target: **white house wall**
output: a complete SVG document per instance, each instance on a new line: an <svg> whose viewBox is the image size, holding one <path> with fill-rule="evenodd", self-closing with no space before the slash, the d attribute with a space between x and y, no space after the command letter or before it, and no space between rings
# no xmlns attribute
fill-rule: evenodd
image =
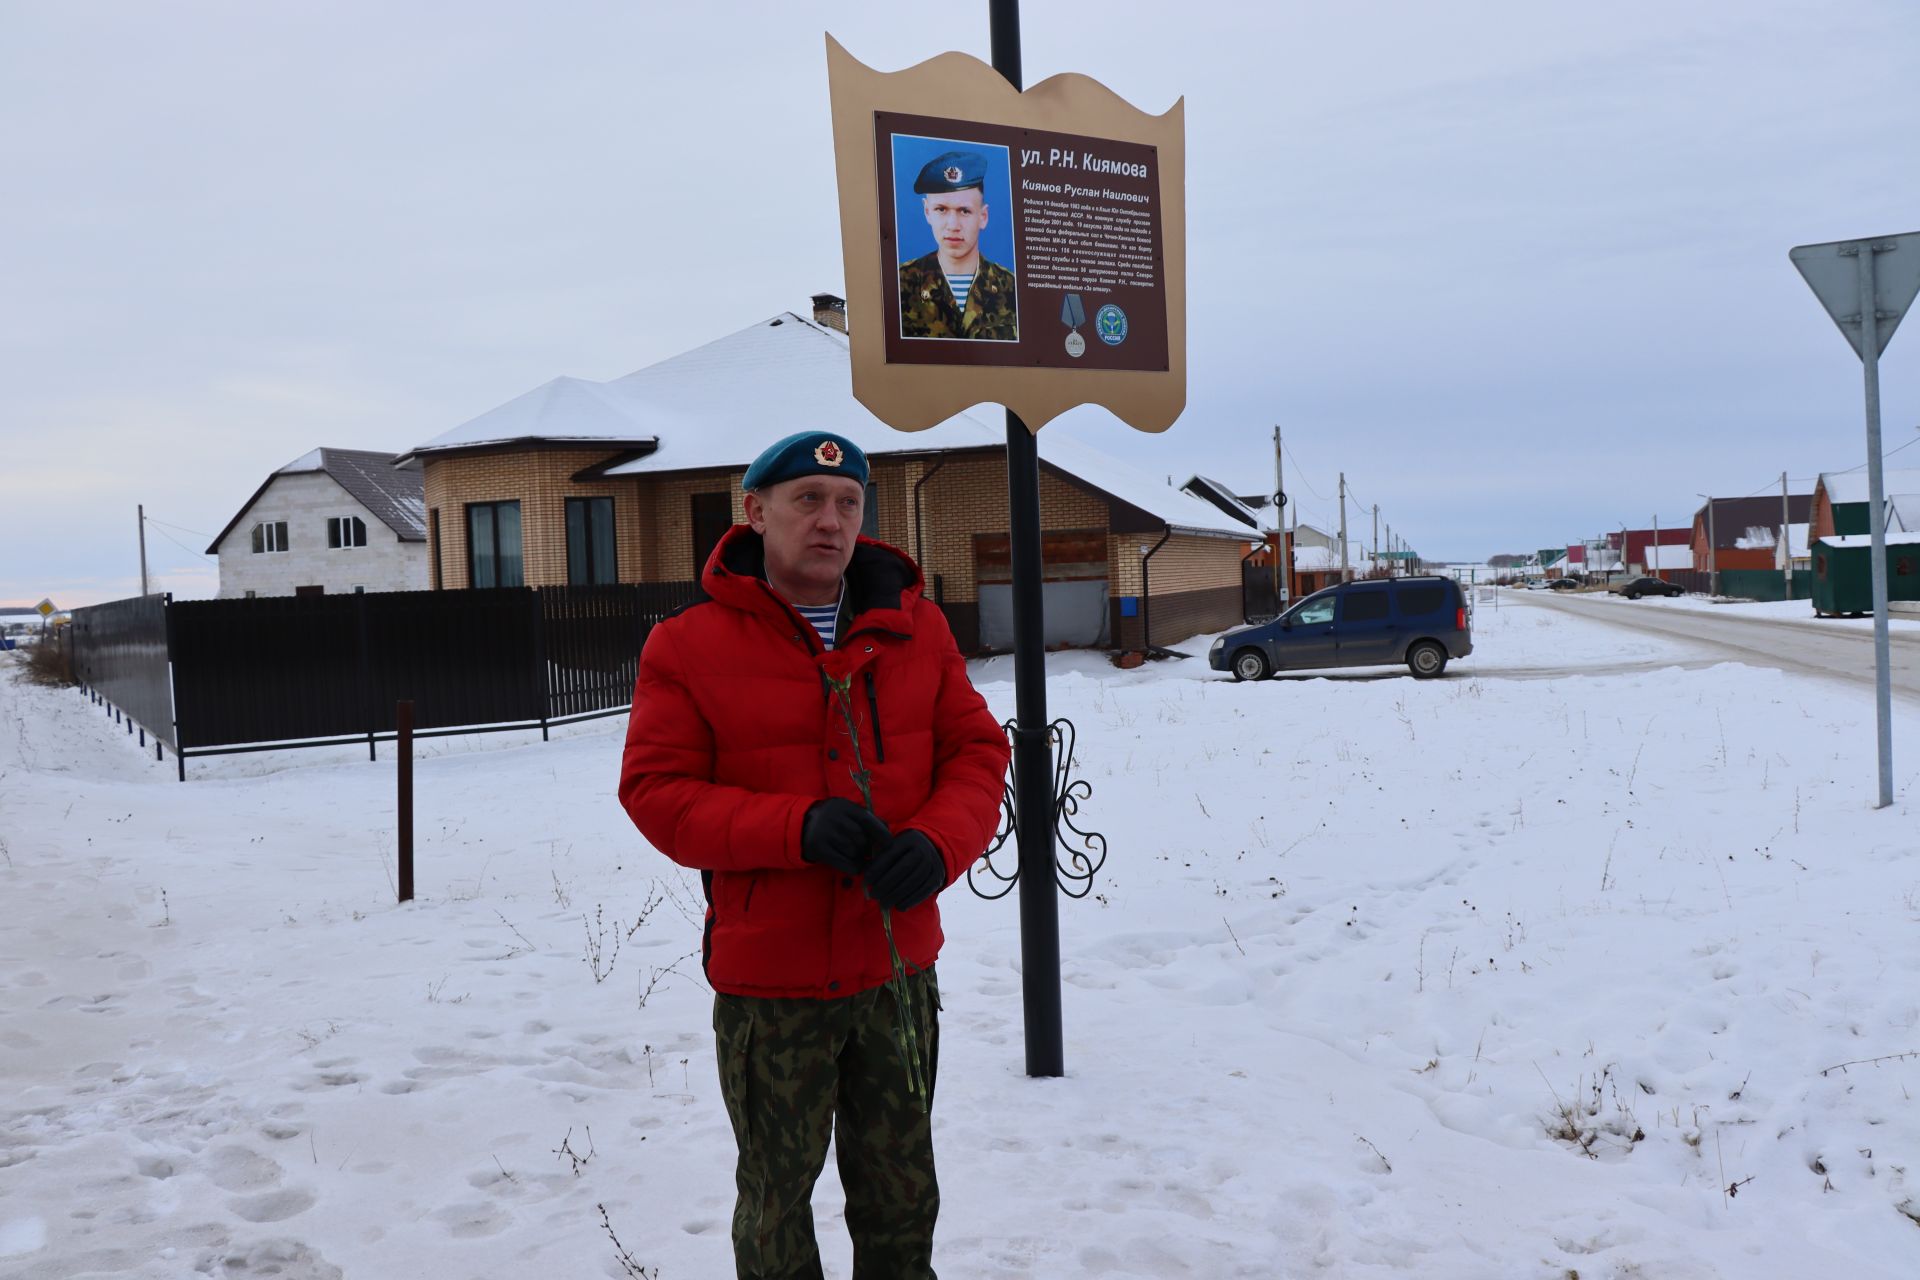
<svg viewBox="0 0 1920 1280"><path fill-rule="evenodd" d="M370 591L426 590L428 583L428 562L425 542L404 542L328 475L318 472L278 476L219 545L220 598L244 597L250 590L260 596L292 595L299 586L322 586L327 594L350 593L358 586ZM328 548L328 518L359 515L367 527L367 545L361 548ZM288 551L252 553L252 530L258 523L286 521Z"/></svg>

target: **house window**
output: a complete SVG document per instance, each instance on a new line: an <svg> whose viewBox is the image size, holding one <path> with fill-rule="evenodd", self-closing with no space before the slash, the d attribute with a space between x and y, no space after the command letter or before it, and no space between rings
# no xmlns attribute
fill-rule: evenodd
<svg viewBox="0 0 1920 1280"><path fill-rule="evenodd" d="M256 523L251 532L251 549L254 554L277 552L284 552L288 550L288 526L286 521Z"/></svg>
<svg viewBox="0 0 1920 1280"><path fill-rule="evenodd" d="M244 593L244 598L249 599L253 599L257 598L255 589L246 589Z"/></svg>
<svg viewBox="0 0 1920 1280"><path fill-rule="evenodd" d="M429 513L429 523L430 527L432 587L436 590L443 590L442 551L440 521L440 509L434 508Z"/></svg>
<svg viewBox="0 0 1920 1280"><path fill-rule="evenodd" d="M524 586L520 503L516 500L499 502L471 504L467 506L470 585L475 588L514 587Z"/></svg>
<svg viewBox="0 0 1920 1280"><path fill-rule="evenodd" d="M614 500L610 497L587 498L566 498L565 506L568 571L569 585L617 583L614 524Z"/></svg>
<svg viewBox="0 0 1920 1280"><path fill-rule="evenodd" d="M732 525L732 501L730 493L691 494L691 508L693 543L693 578L699 579L714 548Z"/></svg>
<svg viewBox="0 0 1920 1280"><path fill-rule="evenodd" d="M879 515L876 483L870 481L867 486L864 501L861 534L868 537L879 538Z"/></svg>
<svg viewBox="0 0 1920 1280"><path fill-rule="evenodd" d="M328 517L328 548L335 549L362 547L366 546L366 525L358 516Z"/></svg>

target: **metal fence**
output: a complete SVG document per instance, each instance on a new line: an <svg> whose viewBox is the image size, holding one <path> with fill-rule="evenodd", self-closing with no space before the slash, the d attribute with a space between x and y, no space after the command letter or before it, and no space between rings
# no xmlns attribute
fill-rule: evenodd
<svg viewBox="0 0 1920 1280"><path fill-rule="evenodd" d="M81 682L174 747L183 779L186 757L361 742L375 755L377 741L394 737L396 703L413 701L417 737L535 727L622 713L629 704L641 648L654 623L699 596L692 582L189 601L124 601L74 611L77 670ZM150 692L171 687L171 700L159 703Z"/></svg>
<svg viewBox="0 0 1920 1280"><path fill-rule="evenodd" d="M62 640L69 645L74 679L110 703L160 741L177 749L173 696L168 674L168 608L170 596L155 594L74 610Z"/></svg>

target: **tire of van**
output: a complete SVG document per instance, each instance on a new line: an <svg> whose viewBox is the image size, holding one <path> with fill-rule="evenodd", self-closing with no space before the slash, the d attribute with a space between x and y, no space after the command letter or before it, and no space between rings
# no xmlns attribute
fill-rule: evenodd
<svg viewBox="0 0 1920 1280"><path fill-rule="evenodd" d="M1442 674L1448 662L1448 655L1442 646L1432 641L1421 641L1410 647L1407 656L1407 663L1415 678L1433 678Z"/></svg>
<svg viewBox="0 0 1920 1280"><path fill-rule="evenodd" d="M1235 652L1230 665L1235 681L1258 680L1266 678L1271 672L1266 656L1259 650L1248 646Z"/></svg>

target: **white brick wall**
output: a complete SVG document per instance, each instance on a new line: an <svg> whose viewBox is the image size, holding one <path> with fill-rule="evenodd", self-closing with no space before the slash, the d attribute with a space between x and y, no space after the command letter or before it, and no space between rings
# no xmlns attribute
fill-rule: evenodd
<svg viewBox="0 0 1920 1280"><path fill-rule="evenodd" d="M220 598L244 597L249 590L261 596L292 595L298 586L321 585L327 594L350 593L358 586L370 591L425 590L429 584L426 542L404 542L325 473L301 473L278 476L219 545ZM328 517L358 515L366 524L367 546L333 549L328 547ZM287 522L289 551L252 553L251 535L255 524L272 521Z"/></svg>

